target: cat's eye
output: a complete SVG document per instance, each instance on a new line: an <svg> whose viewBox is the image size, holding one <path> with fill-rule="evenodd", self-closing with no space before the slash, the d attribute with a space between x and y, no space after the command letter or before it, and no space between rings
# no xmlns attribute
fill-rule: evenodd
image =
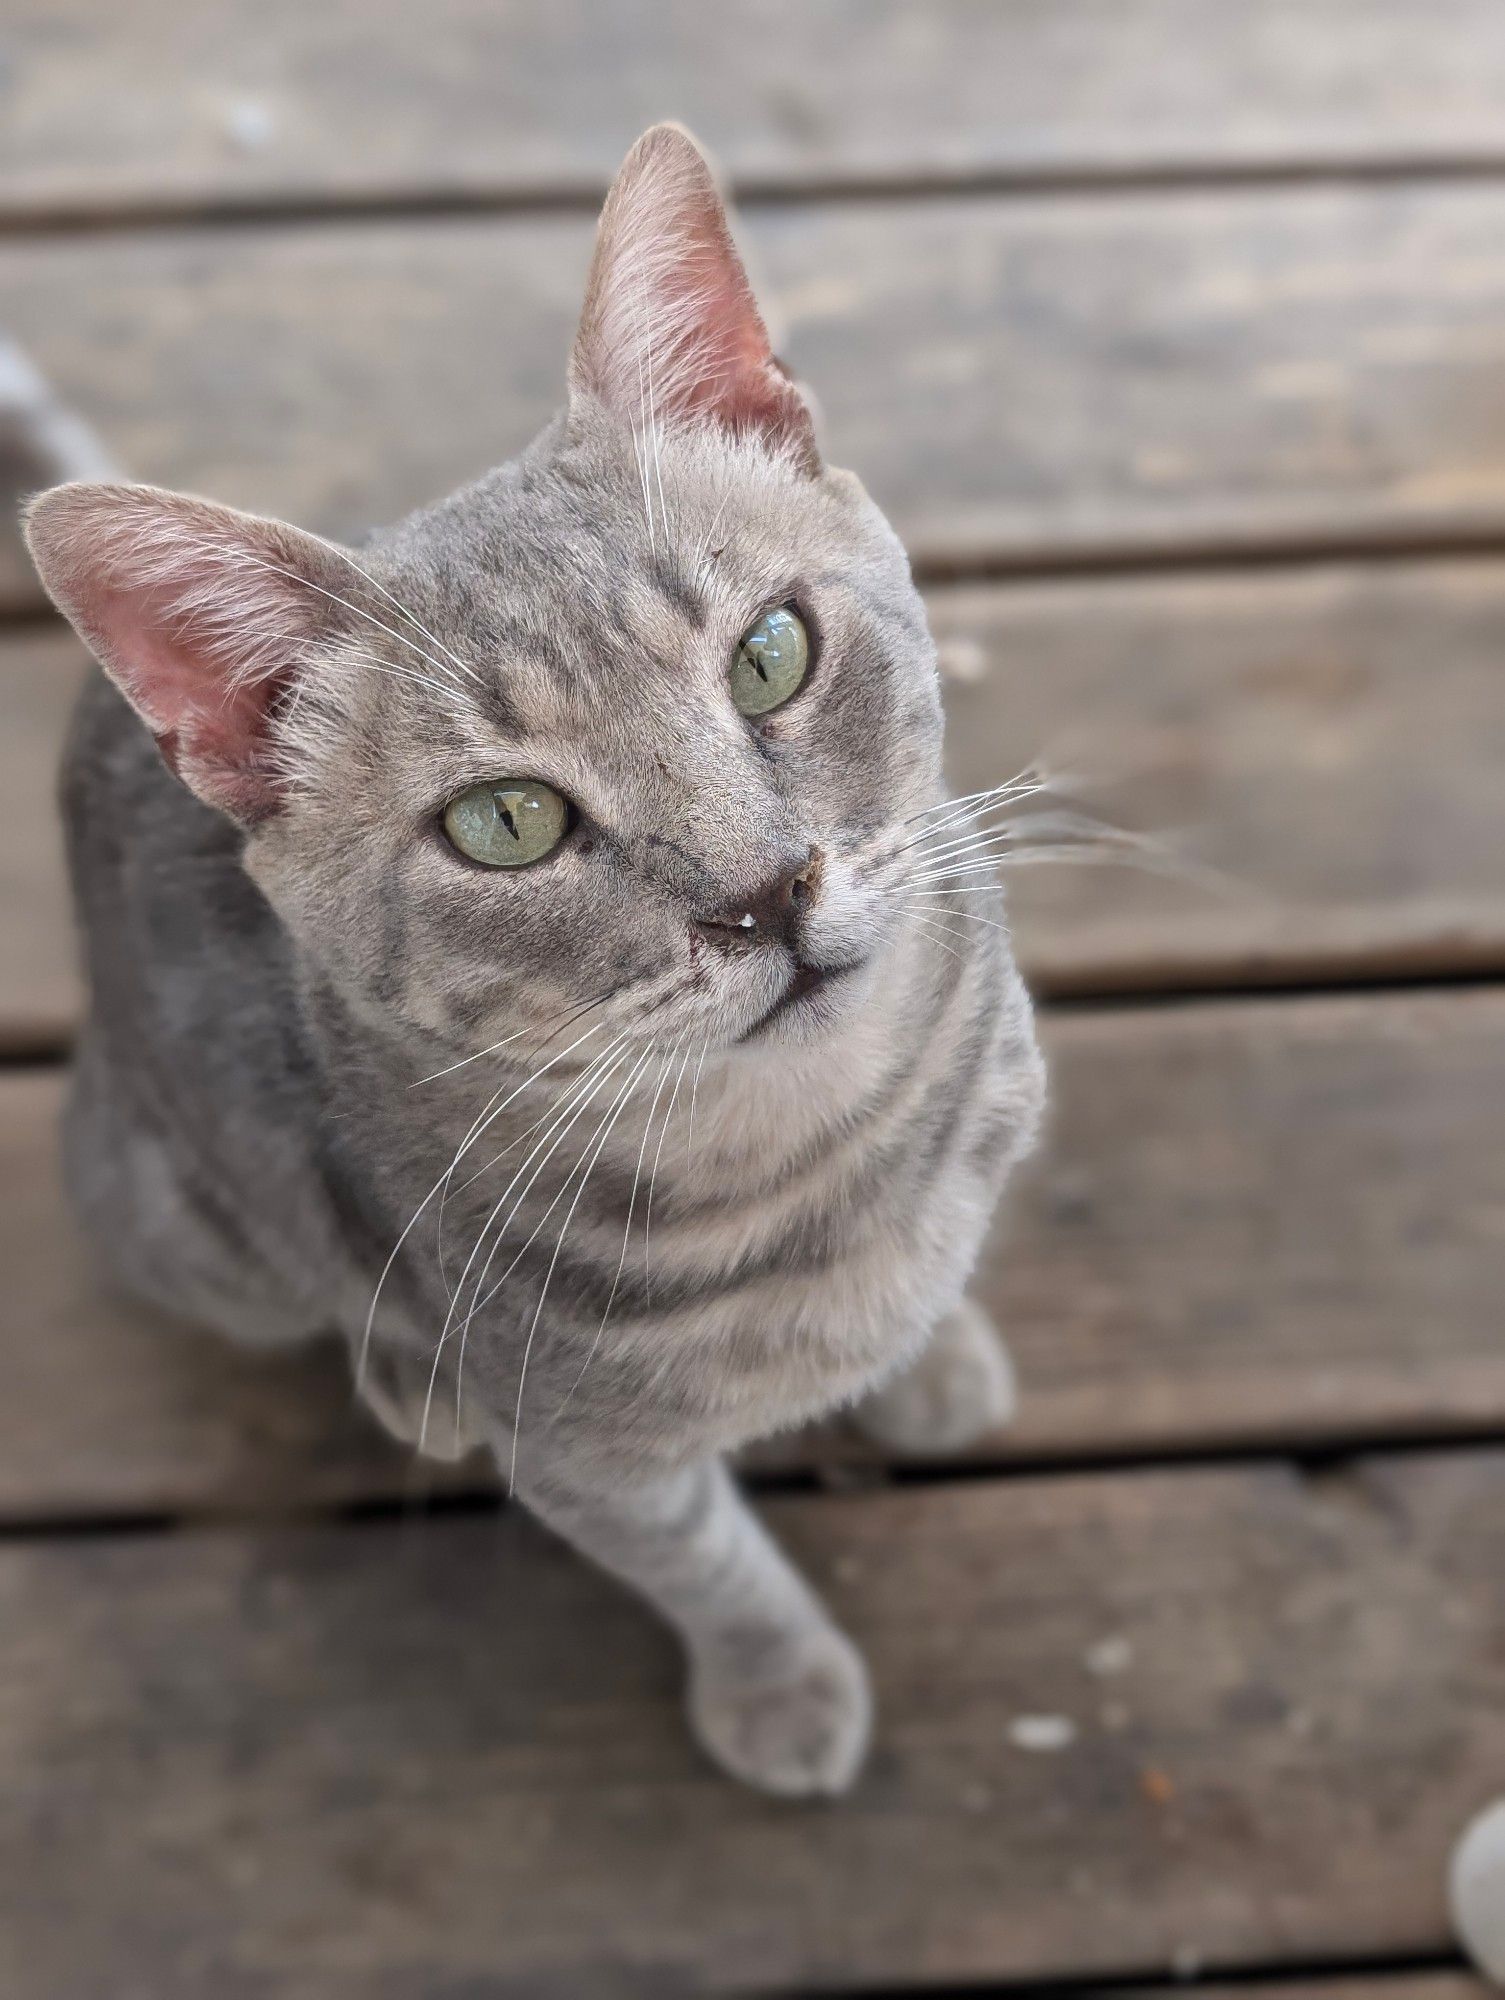
<svg viewBox="0 0 1505 2000"><path fill-rule="evenodd" d="M474 785L454 798L444 810L443 824L448 839L458 851L478 863L495 868L517 868L541 860L557 846L570 827L570 810L566 801L551 788L536 781L502 779Z"/></svg>
<svg viewBox="0 0 1505 2000"><path fill-rule="evenodd" d="M810 649L806 628L796 613L786 607L766 611L742 638L731 667L730 684L734 704L746 716L761 716L782 705L796 692L807 674Z"/></svg>

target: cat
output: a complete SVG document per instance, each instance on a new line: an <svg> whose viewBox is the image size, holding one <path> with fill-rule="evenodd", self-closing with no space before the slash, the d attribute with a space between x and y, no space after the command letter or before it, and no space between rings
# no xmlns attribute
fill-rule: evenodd
<svg viewBox="0 0 1505 2000"><path fill-rule="evenodd" d="M840 1792L861 1765L872 1707L861 1656L751 1513L724 1462L739 1445L845 1405L900 1450L949 1449L1008 1414L1007 1358L964 1288L1003 1179L1035 1135L1045 1088L1029 1003L1004 930L983 799L947 800L935 652L902 545L854 476L823 463L806 397L772 353L708 163L680 127L656 126L630 152L603 210L562 410L519 458L353 550L198 498L119 482L61 485L33 501L27 533L42 581L104 667L81 699L65 757L62 799L91 993L64 1133L72 1198L122 1286L169 1312L263 1347L340 1330L362 1395L395 1434L437 1456L484 1446L541 1520L655 1605L684 1642L691 1726L724 1770L781 1795Z"/></svg>

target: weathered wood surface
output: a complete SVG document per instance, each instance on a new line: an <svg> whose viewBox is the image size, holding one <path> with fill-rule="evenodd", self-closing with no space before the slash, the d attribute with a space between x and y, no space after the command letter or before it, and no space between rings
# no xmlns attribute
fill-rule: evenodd
<svg viewBox="0 0 1505 2000"><path fill-rule="evenodd" d="M1505 967L1505 791L1505 707L1499 696L1499 661L1505 654L1505 566L1448 563L933 589L929 604L947 678L951 774L959 793L999 780L1042 751L1086 776L1088 801L1122 824L1172 833L1176 849L1227 877L1221 888L1193 877L1122 868L1026 868L1011 877L1016 946L1040 994ZM57 1045L77 1015L74 953L51 803L52 771L83 655L63 634L39 630L0 645L0 1046Z"/></svg>
<svg viewBox="0 0 1505 2000"><path fill-rule="evenodd" d="M531 196L592 198L642 128L666 115L686 120L713 145L744 189L774 191L1144 173L1498 161L1505 157L1505 27L1492 0L1330 0L1318 11L1301 0L1020 0L998 7L967 0L741 0L733 6L434 0L415 34L392 7L310 9L291 0L152 0L123 11L100 0L12 0L1 41L7 87L0 133L0 214L27 219L225 205Z"/></svg>
<svg viewBox="0 0 1505 2000"><path fill-rule="evenodd" d="M1291 545L1505 534L1505 189L1481 185L1173 194L1025 202L959 200L763 210L748 232L790 333L785 348L822 397L833 456L860 469L923 565L1078 561ZM0 247L0 291L12 329L134 473L348 533L437 494L520 445L558 401L591 233L584 217L436 220L18 241Z"/></svg>
<svg viewBox="0 0 1505 2000"><path fill-rule="evenodd" d="M949 768L957 793L968 794L1039 756L1083 778L1087 800L1110 820L1165 836L1167 852L1208 869L1208 879L1119 867L1028 867L1008 877L1019 955L1041 993L1382 973L1505 968L1505 807L1499 782L1505 751L1500 662L1505 653L1505 565L1449 562L932 590L928 601L946 675Z"/></svg>
<svg viewBox="0 0 1505 2000"><path fill-rule="evenodd" d="M1505 1355L1498 1306L1505 1289L1505 1167L1498 1143L1498 1107L1505 1084L1505 999L1469 994L1204 1006L1070 1016L1046 1024L1057 1101L1047 1153L1022 1181L977 1287L1006 1329L1023 1379L1017 1429L977 1450L980 1460L1473 1433L1505 1418ZM57 1193L53 1155L59 1079L40 1073L0 1081L0 1266L7 1274L7 1335L0 1343L0 1513L13 1517L232 1507L275 1507L413 1493L438 1477L382 1443L355 1410L339 1356L256 1359L110 1303L94 1278ZM868 1455L843 1431L764 1448L753 1463L779 1469L848 1463ZM484 1485L491 1475L474 1464L458 1477Z"/></svg>
<svg viewBox="0 0 1505 2000"><path fill-rule="evenodd" d="M0 1047L8 1051L53 1047L72 1029L79 1009L79 986L55 798L55 776L69 712L84 669L84 650L70 632L43 626L20 635L0 635Z"/></svg>
<svg viewBox="0 0 1505 2000"><path fill-rule="evenodd" d="M704 1768L682 1731L670 1641L640 1610L521 1521L490 1519L14 1546L0 1555L0 1741L14 1841L0 1884L15 2000L199 2000L206 1992L300 2000L413 2000L414 1995L757 1990L1155 1971L1196 1955L1210 1968L1438 1953L1450 1942L1443 1888L1450 1843L1505 1772L1505 1454L1365 1461L1310 1483L1280 1468L1008 1482L777 1502L768 1514L871 1656L880 1712L876 1756L856 1795L837 1812L792 1808L740 1794ZM1077 1739L1055 1756L1016 1748L1010 1722L1041 1711L1070 1718ZM1108 1635L1128 1640L1127 1671L1094 1676L1090 1650Z"/></svg>

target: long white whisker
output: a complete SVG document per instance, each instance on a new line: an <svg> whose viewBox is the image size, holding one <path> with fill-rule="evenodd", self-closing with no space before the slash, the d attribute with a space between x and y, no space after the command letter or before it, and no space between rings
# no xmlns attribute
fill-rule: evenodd
<svg viewBox="0 0 1505 2000"><path fill-rule="evenodd" d="M449 668L403 634L348 599L316 583L296 570L273 563L244 551L236 551L228 559L233 565L249 565L298 583L351 612L355 616L393 639L400 645L424 660L445 679L457 687Z"/></svg>
<svg viewBox="0 0 1505 2000"><path fill-rule="evenodd" d="M441 1069L414 1080L408 1088L416 1088L423 1084L439 1079L492 1054L537 1030L524 1028ZM556 1034L564 1032L574 1022L611 997L612 989L608 989L590 1001L582 1004L546 1035L544 1044Z"/></svg>
<svg viewBox="0 0 1505 2000"><path fill-rule="evenodd" d="M636 1159L624 1229L621 1251L602 1318L578 1375L551 1422L557 1423L580 1386L602 1340L619 1287L626 1260L636 1199L654 1117L677 1052L672 1050L665 1059L645 1120L642 1138Z"/></svg>
<svg viewBox="0 0 1505 2000"><path fill-rule="evenodd" d="M524 1394L529 1360L552 1280L568 1230L591 1174L634 1087L654 1052L651 1044L631 1072L592 1141L593 1149L587 1162L583 1154L580 1181L567 1211L550 1261L524 1346L515 1407L508 1489L509 1496L515 1493L517 1462Z"/></svg>
<svg viewBox="0 0 1505 2000"><path fill-rule="evenodd" d="M329 544L336 554L386 600L405 618L419 634L442 652L458 669L480 685L483 678L446 644L420 622L407 606L375 578L363 569L345 549L335 544Z"/></svg>
<svg viewBox="0 0 1505 2000"><path fill-rule="evenodd" d="M1055 781L1036 765L1027 765L1007 781L954 799L942 800L907 817L901 824L908 825L938 814L950 814L954 809L1011 794L1016 786L1027 784L1033 789L1048 789Z"/></svg>
<svg viewBox="0 0 1505 2000"><path fill-rule="evenodd" d="M686 1144L686 1161L688 1166L693 1157L695 1120L699 1086L702 1072L707 1058L712 1036L708 1034L702 1048L693 1079L689 1107L688 1128Z"/></svg>
<svg viewBox="0 0 1505 2000"><path fill-rule="evenodd" d="M702 570L709 559L712 544L723 514L731 496L731 486L729 482L698 550L694 567L697 574Z"/></svg>
<svg viewBox="0 0 1505 2000"><path fill-rule="evenodd" d="M956 891L918 892L916 903L899 906L920 914L939 914L922 906L940 902L947 914L994 929L1007 936L1012 935L1009 925L984 917L977 913L957 908L955 904L946 899L952 894L967 892L964 888Z"/></svg>
<svg viewBox="0 0 1505 2000"><path fill-rule="evenodd" d="M399 1236L380 1273L367 1315L359 1351L355 1380L358 1391L364 1382L376 1314L381 1294L405 1242L431 1201L444 1189L464 1153L514 1099L589 1037L599 1031L599 1022L568 1047L536 1070L497 1105L496 1096L471 1126L450 1164L424 1197Z"/></svg>
<svg viewBox="0 0 1505 2000"><path fill-rule="evenodd" d="M1017 840L1028 827L1028 820L1005 820L987 828L974 830L949 840L934 848L925 848L917 857L913 867L929 866L952 858L964 858L969 851L1003 839Z"/></svg>
<svg viewBox="0 0 1505 2000"><path fill-rule="evenodd" d="M456 1372L456 1426L459 1433L463 1371L470 1324L501 1290L524 1257L565 1195L580 1162L567 1174L559 1189L537 1220L525 1240L495 1282L482 1294L493 1260L506 1238L506 1232L521 1209L532 1188L565 1137L623 1061L632 1061L625 1051L597 1077L591 1090L577 1105L574 1114L556 1135L496 1234L490 1253L473 1290L470 1310L454 1330L460 1336Z"/></svg>
<svg viewBox="0 0 1505 2000"><path fill-rule="evenodd" d="M956 809L897 848L889 858L893 859L916 848L926 848L959 825L980 820L986 813L1003 804L1017 804L1051 788L1046 783L1026 784L1013 782L984 794L976 795L976 799L956 802Z"/></svg>
<svg viewBox="0 0 1505 2000"><path fill-rule="evenodd" d="M674 1112L683 1079L690 1057L688 1045L682 1044L685 1050L684 1057L677 1074L661 1129L650 1175L645 1207L643 1246L645 1300L651 1298L651 1282L649 1270L649 1250L652 1207L658 1169L668 1131ZM680 1052L676 1047L675 1056Z"/></svg>
<svg viewBox="0 0 1505 2000"><path fill-rule="evenodd" d="M932 930L924 918L914 917L913 920L932 944L936 945L954 957L960 959L962 955L954 946L943 941L942 937Z"/></svg>
<svg viewBox="0 0 1505 2000"><path fill-rule="evenodd" d="M386 677L396 678L406 683L424 687L439 695L442 700L458 712L465 712L465 705L451 680L438 680L415 669L378 660L367 654L347 654L343 656L344 663ZM300 701L305 691L305 682L300 681L295 692Z"/></svg>
<svg viewBox="0 0 1505 2000"><path fill-rule="evenodd" d="M1046 845L1072 845L1086 852L1127 852L1168 858L1161 844L1153 838L1073 813L1042 813L1005 821L991 828L961 838L921 856L916 880L922 871L951 866L953 862L967 859L970 853L991 847L1003 853L1042 851Z"/></svg>
<svg viewBox="0 0 1505 2000"><path fill-rule="evenodd" d="M639 459L644 495L645 515L650 537L650 548L656 557L656 531L652 508L652 499L647 457L647 435L652 423L651 387L645 387L644 362L646 347L644 336L641 289L634 289L633 302L636 336L640 426L634 429L635 451L640 427L645 445Z"/></svg>
<svg viewBox="0 0 1505 2000"><path fill-rule="evenodd" d="M461 1364L464 1332L479 1309L480 1294L496 1254L513 1219L547 1162L599 1089L622 1060L623 1047L628 1039L625 1035L598 1056L566 1091L564 1103L557 1111L552 1125L527 1156L485 1219L456 1286L434 1354L418 1442L419 1450L423 1449L443 1351L456 1328L455 1316L467 1279L507 1199L539 1154L543 1155L495 1237L473 1287L471 1308L458 1328L462 1335Z"/></svg>

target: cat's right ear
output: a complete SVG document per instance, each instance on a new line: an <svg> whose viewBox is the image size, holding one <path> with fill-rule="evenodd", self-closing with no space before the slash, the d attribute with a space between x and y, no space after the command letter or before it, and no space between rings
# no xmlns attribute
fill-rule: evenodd
<svg viewBox="0 0 1505 2000"><path fill-rule="evenodd" d="M26 534L36 567L49 593L152 732L168 764L198 796L246 826L277 811L283 784L271 724L310 651L339 628L340 556L333 546L285 525L187 496L138 485L81 483L57 487L39 496L28 510Z"/></svg>
<svg viewBox="0 0 1505 2000"><path fill-rule="evenodd" d="M810 412L798 388L775 355L731 234L728 216L710 166L694 140L680 127L665 123L649 130L633 148L616 178L602 212L570 374L571 399L584 394L641 434L657 427L708 427L757 441L812 476L821 470Z"/></svg>

